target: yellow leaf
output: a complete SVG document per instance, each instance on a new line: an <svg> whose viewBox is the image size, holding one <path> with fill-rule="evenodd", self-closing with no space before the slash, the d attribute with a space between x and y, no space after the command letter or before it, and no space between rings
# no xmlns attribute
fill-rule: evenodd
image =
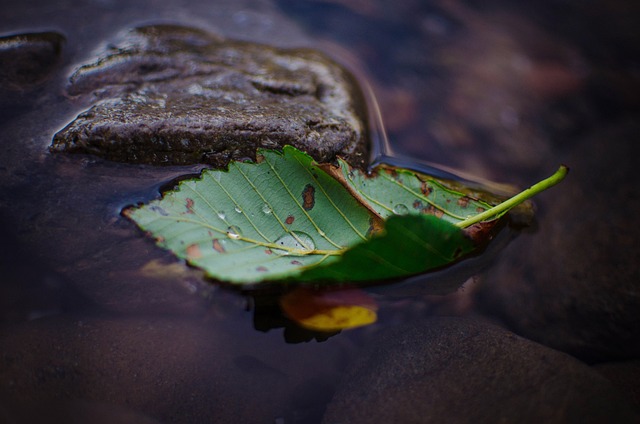
<svg viewBox="0 0 640 424"><path fill-rule="evenodd" d="M307 288L298 288L280 298L280 304L285 314L291 319L303 327L316 331L331 332L373 324L377 319L377 306L372 298L363 291L355 289L331 290L314 290Z"/></svg>

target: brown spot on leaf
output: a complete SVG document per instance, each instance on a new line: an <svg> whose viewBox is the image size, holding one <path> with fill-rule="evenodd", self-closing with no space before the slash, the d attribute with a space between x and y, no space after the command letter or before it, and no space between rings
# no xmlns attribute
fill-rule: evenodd
<svg viewBox="0 0 640 424"><path fill-rule="evenodd" d="M417 200L416 199L413 203L413 208L418 210L422 208L423 207L423 203L421 201Z"/></svg>
<svg viewBox="0 0 640 424"><path fill-rule="evenodd" d="M469 202L469 198L465 196L458 199L457 203L459 207L465 208L467 207Z"/></svg>
<svg viewBox="0 0 640 424"><path fill-rule="evenodd" d="M430 186L429 187L425 181L424 180L421 184L421 191L424 196L429 196L433 190Z"/></svg>
<svg viewBox="0 0 640 424"><path fill-rule="evenodd" d="M370 217L369 220L369 228L368 228L366 236L369 237L373 235L377 234L383 231L383 221L375 217Z"/></svg>
<svg viewBox="0 0 640 424"><path fill-rule="evenodd" d="M429 207L423 209L422 211L425 215L426 214L432 215L438 218L440 218L444 215L443 211L437 208L432 205L427 206Z"/></svg>
<svg viewBox="0 0 640 424"><path fill-rule="evenodd" d="M213 246L214 250L220 253L225 253L225 249L220 242L219 239L213 239Z"/></svg>
<svg viewBox="0 0 640 424"><path fill-rule="evenodd" d="M193 208L194 204L194 200L190 198L186 198L186 205L187 213L191 213L192 214L194 213Z"/></svg>
<svg viewBox="0 0 640 424"><path fill-rule="evenodd" d="M258 266L256 269L256 271L261 272L267 272L268 270L269 269L263 266Z"/></svg>
<svg viewBox="0 0 640 424"><path fill-rule="evenodd" d="M398 172L395 169L391 168L385 168L384 170L389 176L395 180L398 180L399 178Z"/></svg>
<svg viewBox="0 0 640 424"><path fill-rule="evenodd" d="M285 221L285 222L287 225L291 225L294 222L295 218L293 215L288 215Z"/></svg>
<svg viewBox="0 0 640 424"><path fill-rule="evenodd" d="M477 245L482 245L488 242L493 236L498 227L499 220L492 220L478 223L464 229L463 231L465 235L469 238Z"/></svg>
<svg viewBox="0 0 640 424"><path fill-rule="evenodd" d="M273 254L273 251L270 249L265 249L265 254L269 255Z"/></svg>
<svg viewBox="0 0 640 424"><path fill-rule="evenodd" d="M304 189L302 193L303 204L302 205L304 209L308 211L312 209L314 207L315 203L315 187L311 184L307 184Z"/></svg>
<svg viewBox="0 0 640 424"><path fill-rule="evenodd" d="M202 254L199 245L195 244L190 244L192 245L187 246L186 250L187 258L190 260L194 259L198 259L202 257Z"/></svg>
<svg viewBox="0 0 640 424"><path fill-rule="evenodd" d="M302 265L302 262L301 262L297 260L292 260L291 263L293 265Z"/></svg>

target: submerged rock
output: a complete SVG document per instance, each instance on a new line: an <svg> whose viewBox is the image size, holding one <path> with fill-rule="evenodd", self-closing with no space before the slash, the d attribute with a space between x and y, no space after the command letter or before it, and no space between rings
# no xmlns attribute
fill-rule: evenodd
<svg viewBox="0 0 640 424"><path fill-rule="evenodd" d="M530 423L610 422L625 423L638 422L639 413L623 394L617 391L609 381L591 368L569 356L517 336L501 328L467 319L455 318L434 318L392 328L381 335L372 345L368 346L345 375L324 416L324 424L385 423L489 423L507 422Z"/></svg>
<svg viewBox="0 0 640 424"><path fill-rule="evenodd" d="M6 92L10 90L21 91L26 87L40 82L47 77L52 68L58 62L65 39L61 34L54 32L44 32L42 33L29 33L0 37L0 89Z"/></svg>
<svg viewBox="0 0 640 424"><path fill-rule="evenodd" d="M94 63L80 67L71 77L69 93L95 103L54 136L51 150L58 151L88 153L123 162L162 164L207 163L222 167L232 159L242 160L255 158L256 148L280 148L287 143L307 152L320 161L333 160L337 153L359 166L369 160L362 96L352 76L340 66L320 53L309 49L280 49L250 42L228 40L216 35L192 28L166 25L139 27L131 31L118 46L111 46L106 54Z"/></svg>
<svg viewBox="0 0 640 424"><path fill-rule="evenodd" d="M564 160L572 167L571 173L552 196L542 196L537 201L540 208L538 234L523 235L505 250L499 263L487 273L486 282L477 295L480 307L487 313L500 318L518 334L591 362L640 358L640 292L637 285L640 272L640 228L631 220L640 209L640 203L635 176L640 149L634 141L640 129L637 119L595 133L582 140Z"/></svg>
<svg viewBox="0 0 640 424"><path fill-rule="evenodd" d="M31 92L45 82L59 61L65 39L61 34L54 32L43 32L41 33L26 33L0 37L0 107L15 107L16 103L27 103L31 100L30 96Z"/></svg>

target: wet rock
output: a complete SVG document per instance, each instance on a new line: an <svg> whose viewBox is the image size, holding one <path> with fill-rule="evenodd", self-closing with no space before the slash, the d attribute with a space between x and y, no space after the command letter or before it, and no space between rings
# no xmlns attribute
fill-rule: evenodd
<svg viewBox="0 0 640 424"><path fill-rule="evenodd" d="M47 77L52 69L58 62L65 39L61 34L54 32L45 32L41 33L29 33L0 37L0 91L22 91L27 87L40 82Z"/></svg>
<svg viewBox="0 0 640 424"><path fill-rule="evenodd" d="M609 128L582 140L564 160L573 170L561 185L537 199L539 228L537 234L524 234L505 250L499 265L488 271L485 284L478 294L479 304L489 314L501 317L517 333L588 361L602 361L640 357L640 292L637 285L640 272L640 228L631 219L640 209L640 200L635 177L640 149L635 141L640 128L636 120Z"/></svg>
<svg viewBox="0 0 640 424"><path fill-rule="evenodd" d="M11 114L16 106L26 105L30 102L32 93L46 81L59 62L65 39L61 34L54 32L43 32L41 33L29 33L0 37L0 109L7 109L2 111L2 115Z"/></svg>
<svg viewBox="0 0 640 424"><path fill-rule="evenodd" d="M568 356L517 336L495 326L459 318L434 318L390 329L367 348L344 377L326 412L323 423L481 423L485 422L554 423L580 422L589 423L616 422L620 423L637 422L640 415L607 380L587 366Z"/></svg>
<svg viewBox="0 0 640 424"><path fill-rule="evenodd" d="M352 77L341 67L320 53L309 49L280 49L248 42L229 40L201 30L177 26L159 25L138 28L128 33L118 46L113 46L95 63L83 66L72 75L68 92L94 104L54 136L51 150L94 154L116 161L161 164L209 163L215 166L225 166L230 159L254 159L257 147L277 148L290 144L309 153L320 161L332 160L338 153L359 166L368 161L368 148L361 95Z"/></svg>

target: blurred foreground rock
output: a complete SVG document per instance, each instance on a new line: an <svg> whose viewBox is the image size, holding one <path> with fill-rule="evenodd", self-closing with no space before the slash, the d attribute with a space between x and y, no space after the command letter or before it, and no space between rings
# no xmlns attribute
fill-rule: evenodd
<svg viewBox="0 0 640 424"><path fill-rule="evenodd" d="M486 423L507 422L530 423L602 423L606 422L631 423L640 420L640 412L600 374L571 357L522 338L495 326L459 318L435 318L416 322L389 330L367 347L351 369L347 372L324 417L324 424L385 423Z"/></svg>
<svg viewBox="0 0 640 424"><path fill-rule="evenodd" d="M70 95L81 95L93 105L55 135L51 148L55 151L88 153L123 162L162 164L208 163L221 168L232 159L240 160L255 159L256 148L280 148L287 143L307 152L319 161L331 161L338 153L358 166L369 161L364 106L359 89L349 73L324 55L309 49L278 49L255 43L229 40L204 31L180 26L156 25L133 29L118 46L111 46L105 55L92 64L82 66L71 76Z"/></svg>
<svg viewBox="0 0 640 424"><path fill-rule="evenodd" d="M634 360L632 361L624 361L600 364L594 367L597 371L610 380L619 389L625 393L630 400L635 404L637 408L640 408L640 360Z"/></svg>
<svg viewBox="0 0 640 424"><path fill-rule="evenodd" d="M279 335L237 339L233 332L214 320L200 322L170 317L157 318L148 316L125 318L118 316L85 317L81 320L54 317L13 325L0 325L0 422L78 422L74 421L53 421L54 417L83 417L88 422L149 422L196 423L203 422L226 423L270 423L280 416L288 422L291 414L301 417L317 414L318 398L329 398L347 351L342 344L300 345L290 348L282 342ZM108 416L112 421L101 420L105 412L102 405L115 405Z"/></svg>

